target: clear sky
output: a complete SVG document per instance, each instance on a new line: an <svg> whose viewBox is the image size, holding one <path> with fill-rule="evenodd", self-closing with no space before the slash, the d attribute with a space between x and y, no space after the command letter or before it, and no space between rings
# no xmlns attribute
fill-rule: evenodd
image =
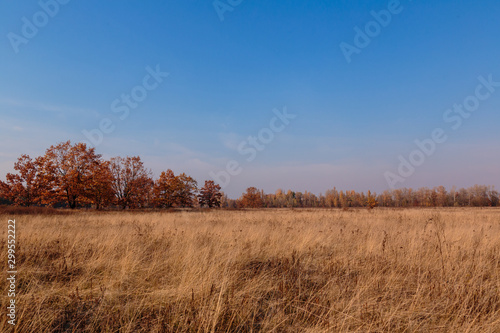
<svg viewBox="0 0 500 333"><path fill-rule="evenodd" d="M103 157L139 155L156 176L167 168L192 175L200 183L214 175L225 181L228 167L233 173L223 191L236 198L250 185L270 192L280 188L319 193L331 188L380 191L389 188L388 171L395 187L494 185L500 189L500 62L500 2L495 0L475 1L428 0L374 1L318 1L210 0L126 1L28 0L0 2L0 178L4 177L20 154L42 155L49 146L66 140L90 142ZM442 128L438 143L429 144L434 129ZM398 166L413 157L412 172ZM463 103L471 112L452 108ZM275 118L286 110L290 118ZM414 140L429 143L419 149Z"/></svg>

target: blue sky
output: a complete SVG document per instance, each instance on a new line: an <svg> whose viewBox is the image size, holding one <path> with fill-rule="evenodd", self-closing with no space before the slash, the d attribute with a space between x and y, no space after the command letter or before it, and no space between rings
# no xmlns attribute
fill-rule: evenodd
<svg viewBox="0 0 500 333"><path fill-rule="evenodd" d="M65 140L88 141L82 131L97 130L102 119L109 119L114 130L104 134L95 149L105 157L139 155L155 175L169 168L192 175L200 183L225 169L229 160L236 161L240 168L223 189L232 197L237 197L250 185L270 192L280 188L319 193L331 188L381 191L388 188L387 171L398 177L399 155L406 159L418 148L413 141L429 139L434 128L442 128L448 140L438 144L432 153L395 187L471 186L475 183L500 186L499 122L500 118L500 87L496 87L456 129L442 118L446 110L474 95L481 77L500 82L499 1L394 1L305 1L221 0L215 4L231 9L219 14L212 1L61 1L55 9L54 0L28 1L4 1L0 5L0 178L4 177L20 154L41 155L51 145ZM238 151L238 146L251 147L246 140L268 128L277 108L295 116L250 161ZM132 91L143 92L143 80L149 72L146 68L168 73L122 120L110 105ZM358 47L348 62L340 46L344 42L355 47L356 27L366 34L367 25L375 28L366 47ZM376 22L372 13L390 13L390 22L384 26ZM35 35L26 25L31 24L38 30Z"/></svg>

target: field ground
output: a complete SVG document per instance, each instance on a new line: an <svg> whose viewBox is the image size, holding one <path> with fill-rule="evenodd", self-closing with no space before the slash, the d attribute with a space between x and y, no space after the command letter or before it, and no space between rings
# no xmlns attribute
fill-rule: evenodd
<svg viewBox="0 0 500 333"><path fill-rule="evenodd" d="M389 209L357 210L323 209L175 212L81 212L65 215L2 215L1 257L7 262L7 219L16 218L17 246L17 332L367 332L500 332L500 209ZM14 331L7 321L7 282L5 278L0 281L2 289L0 331Z"/></svg>

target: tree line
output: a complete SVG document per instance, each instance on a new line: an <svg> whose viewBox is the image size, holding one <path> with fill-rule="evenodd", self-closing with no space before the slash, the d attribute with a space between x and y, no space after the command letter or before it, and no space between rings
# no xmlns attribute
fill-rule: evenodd
<svg viewBox="0 0 500 333"><path fill-rule="evenodd" d="M156 207L161 208L202 206L219 207L222 195L220 186L211 181L206 181L203 187L198 189L196 180L184 173L176 175L169 169L161 173L158 179L153 180L151 170L147 169L139 157L115 157L105 161L100 154L96 154L95 148L89 148L83 143L72 144L68 141L49 147L43 155L33 159L28 155L21 155L14 165L15 174L8 173L5 181L0 181L0 195L10 204L21 206L49 206L74 208L83 207L92 207L98 209L107 207L136 208Z"/></svg>
<svg viewBox="0 0 500 333"><path fill-rule="evenodd" d="M335 188L317 196L309 191L299 192L278 190L273 194L268 194L254 187L250 187L237 199L230 199L221 191L221 187L212 180L205 181L204 186L199 188L196 180L184 173L176 175L169 169L162 172L157 179L153 179L151 171L145 167L139 156L131 157L114 157L109 160L105 160L91 148L82 143L72 144L69 140L48 148L44 155L34 158L22 154L14 165L14 169L17 173L7 173L5 181L0 181L0 202L21 206L44 206L78 208L82 207L99 209L108 208L136 209L145 208L201 207L246 208L318 207L331 208L360 207L456 207L475 206L479 207L500 205L499 193L491 186L477 185L467 188L452 188L448 190L443 186L416 189L408 188L387 190L379 194L370 192L340 191Z"/></svg>
<svg viewBox="0 0 500 333"><path fill-rule="evenodd" d="M424 187L416 189L404 188L384 191L379 194L369 192L344 191L334 188L318 196L308 191L303 192L285 191L279 189L273 194L266 194L254 187L249 188L239 199L233 200L224 196L221 203L222 207L236 208L249 207L273 207L278 208L287 207L291 208L296 207L340 208L353 207L363 207L372 208L380 206L385 207L481 207L500 206L499 192L495 190L493 186L475 185L468 188L459 188L453 187L448 190L443 186L431 188Z"/></svg>

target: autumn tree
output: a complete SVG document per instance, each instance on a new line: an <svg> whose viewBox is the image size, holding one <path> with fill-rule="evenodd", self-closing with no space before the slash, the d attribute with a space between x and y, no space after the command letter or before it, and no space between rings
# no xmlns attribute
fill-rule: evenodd
<svg viewBox="0 0 500 333"><path fill-rule="evenodd" d="M340 203L339 194L336 188L334 186L333 190L327 190L325 193L325 203L327 207L340 207Z"/></svg>
<svg viewBox="0 0 500 333"><path fill-rule="evenodd" d="M16 170L17 174L8 173L6 176L6 182L0 181L0 195L17 205L28 206L41 203L43 194L46 190L45 182L42 174L41 173L41 158L37 158L34 160L28 155L21 155L14 165L14 170Z"/></svg>
<svg viewBox="0 0 500 333"><path fill-rule="evenodd" d="M89 148L83 143L77 143L72 146L70 140L50 147L42 158L42 173L44 178L45 184L48 188L44 195L47 203L66 202L70 208L75 208L86 201L87 187L92 178L92 174L95 164L100 162L101 155L95 153L95 148Z"/></svg>
<svg viewBox="0 0 500 333"><path fill-rule="evenodd" d="M392 197L392 191L390 190L385 190L383 193L378 196L378 200L382 206L387 207L394 206L394 203Z"/></svg>
<svg viewBox="0 0 500 333"><path fill-rule="evenodd" d="M222 196L221 197L220 203L222 208L228 208L233 209L238 208L238 200L231 199L223 192L221 192Z"/></svg>
<svg viewBox="0 0 500 333"><path fill-rule="evenodd" d="M198 199L200 206L208 206L209 208L216 207L220 207L222 194L220 191L221 189L220 185L216 184L213 180L205 181L204 186L200 189L200 193L198 195Z"/></svg>
<svg viewBox="0 0 500 333"><path fill-rule="evenodd" d="M436 202L437 206L443 207L448 206L448 199L447 192L444 186L438 186L438 187L434 189L434 190L436 194Z"/></svg>
<svg viewBox="0 0 500 333"><path fill-rule="evenodd" d="M499 192L495 190L491 187L488 193L489 197L490 206L498 206L500 202L500 199Z"/></svg>
<svg viewBox="0 0 500 333"><path fill-rule="evenodd" d="M112 203L114 199L114 193L112 185L113 181L113 176L110 169L110 161L96 161L91 168L91 174L87 182L86 187L86 196L88 204L94 205L97 210Z"/></svg>
<svg viewBox="0 0 500 333"><path fill-rule="evenodd" d="M290 190L288 190L285 196L285 205L290 208L295 206L296 204L295 196L296 194L294 191ZM256 199L258 197L255 197L255 201ZM247 188L247 192L248 194L248 190Z"/></svg>
<svg viewBox="0 0 500 333"><path fill-rule="evenodd" d="M167 171L161 173L159 178L155 181L153 193L154 193L154 199L156 206L168 208L175 206L184 207L191 207L194 205L195 201L197 186L197 182L191 177L183 173L177 176L175 176L172 170L168 169Z"/></svg>
<svg viewBox="0 0 500 333"><path fill-rule="evenodd" d="M172 170L168 169L168 170L161 173L159 177L155 182L153 191L154 195L154 201L156 206L161 207L168 208L173 207L176 202L176 196L177 180Z"/></svg>
<svg viewBox="0 0 500 333"><path fill-rule="evenodd" d="M370 208L370 209L374 208L378 206L378 201L377 203L376 196L374 195L372 195L371 191L368 191L367 194L366 202L366 206Z"/></svg>
<svg viewBox="0 0 500 333"><path fill-rule="evenodd" d="M348 199L342 190L341 192L340 190L339 195L339 207L345 208L343 207L348 207Z"/></svg>
<svg viewBox="0 0 500 333"><path fill-rule="evenodd" d="M477 185L477 184L470 188L469 187L469 191L471 195L471 205L474 206L490 206L491 204L488 193L489 191L488 187L484 185Z"/></svg>
<svg viewBox="0 0 500 333"><path fill-rule="evenodd" d="M148 197L143 194L149 193L153 183L151 176L151 171L145 168L139 156L134 157L115 157L110 160L110 170L112 178L111 185L114 195L114 202L124 209L128 207L133 208L144 207L148 201Z"/></svg>
<svg viewBox="0 0 500 333"><path fill-rule="evenodd" d="M284 200L285 196L282 189L279 189L275 191L274 199L273 203L274 207L284 207Z"/></svg>
<svg viewBox="0 0 500 333"><path fill-rule="evenodd" d="M240 199L240 204L242 207L251 208L259 208L263 206L263 202L262 197L260 192L257 188L253 187L249 187L246 191L242 196Z"/></svg>
<svg viewBox="0 0 500 333"><path fill-rule="evenodd" d="M192 178L184 173L177 176L178 183L177 196L177 200L176 204L182 207L192 207L196 202L197 181Z"/></svg>
<svg viewBox="0 0 500 333"><path fill-rule="evenodd" d="M303 197L304 195L304 207L316 207L319 205L318 201L319 199L313 193L306 191L305 190Z"/></svg>

